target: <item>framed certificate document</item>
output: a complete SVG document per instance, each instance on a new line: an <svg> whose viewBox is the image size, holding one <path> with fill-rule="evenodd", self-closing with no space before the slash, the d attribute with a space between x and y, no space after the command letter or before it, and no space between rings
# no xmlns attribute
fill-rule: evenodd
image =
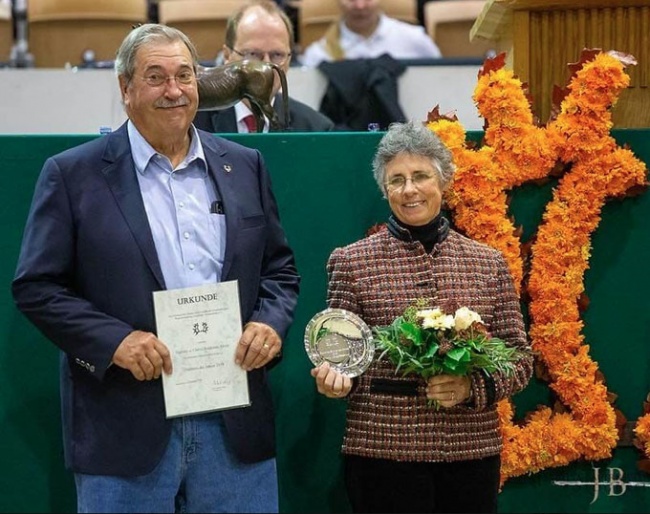
<svg viewBox="0 0 650 514"><path fill-rule="evenodd" d="M158 337L170 350L173 368L172 375L162 375L167 418L248 406L250 402L246 371L235 364L235 352L241 333L240 307L237 280L195 287L153 292Z"/></svg>

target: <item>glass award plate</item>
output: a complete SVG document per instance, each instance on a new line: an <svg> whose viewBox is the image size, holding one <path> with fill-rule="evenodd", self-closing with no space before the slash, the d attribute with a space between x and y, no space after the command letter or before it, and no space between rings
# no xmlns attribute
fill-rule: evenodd
<svg viewBox="0 0 650 514"><path fill-rule="evenodd" d="M368 367L372 361L374 354L374 343L370 329L364 321L352 312L342 309L326 309L316 314L309 322L305 331L304 343L308 355L313 364L317 366L324 362L328 362L330 366L345 376L354 377L361 375Z"/></svg>

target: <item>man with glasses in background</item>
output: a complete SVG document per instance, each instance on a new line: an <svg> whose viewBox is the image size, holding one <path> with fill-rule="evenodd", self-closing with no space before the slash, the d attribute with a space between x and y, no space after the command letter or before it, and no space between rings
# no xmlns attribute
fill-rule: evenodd
<svg viewBox="0 0 650 514"><path fill-rule="evenodd" d="M115 67L128 120L118 130L49 158L44 165L35 190L12 288L17 306L62 352L60 373L65 465L75 473L78 512L278 512L278 495L275 456L274 410L266 368L279 354L297 302L299 282L292 253L281 226L266 167L259 152L196 129L192 125L198 103L196 48L182 32L164 25L146 24L131 30L118 50ZM183 372L182 358L157 336L153 292L197 287L236 280L242 326L239 341L216 340L219 345L234 343L231 356L225 351L223 364L232 362L246 371L250 406L167 418L161 375ZM222 372L215 371L215 380L225 380ZM216 325L214 334L219 337L224 328ZM197 344L190 337L182 343Z"/></svg>
<svg viewBox="0 0 650 514"><path fill-rule="evenodd" d="M223 49L224 64L245 59L253 59L269 61L279 65L286 74L290 66L294 36L293 26L288 17L276 3L269 0L254 0L244 4L231 15L228 21ZM222 110L197 112L194 123L197 128L216 133L247 133L256 131L255 120L248 100L242 100L234 106ZM289 126L283 130L295 132L320 132L333 130L334 124L329 118L301 102L289 97ZM280 120L284 119L282 115L283 109L279 78L276 77L273 90L272 102ZM263 131L267 132L271 129L267 118Z"/></svg>

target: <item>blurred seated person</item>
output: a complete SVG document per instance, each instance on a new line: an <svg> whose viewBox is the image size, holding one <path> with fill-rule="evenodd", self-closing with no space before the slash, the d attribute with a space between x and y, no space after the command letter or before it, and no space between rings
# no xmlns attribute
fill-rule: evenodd
<svg viewBox="0 0 650 514"><path fill-rule="evenodd" d="M232 14L228 20L223 50L224 64L245 59L267 60L280 66L286 74L290 65L294 36L292 23L276 2L269 0L253 0L245 3ZM216 133L247 133L256 131L255 122L248 100L244 99L233 106L222 110L198 111L193 123L197 128ZM332 130L335 124L327 117L303 103L289 97L289 126L283 130L295 132L319 132ZM276 77L273 92L273 107L283 122L283 102L280 92L280 80ZM268 132L270 128L270 121L266 118L263 132Z"/></svg>
<svg viewBox="0 0 650 514"><path fill-rule="evenodd" d="M339 0L341 17L339 21L331 25L322 38L307 47L300 59L303 65L316 68L322 61L337 61L347 59L357 59L374 58L386 53L395 59L428 59L441 57L440 51L421 25L414 25L386 16L381 10L381 0Z"/></svg>
<svg viewBox="0 0 650 514"><path fill-rule="evenodd" d="M150 23L159 23L159 11L158 0L147 0L147 17Z"/></svg>
<svg viewBox="0 0 650 514"><path fill-rule="evenodd" d="M417 5L416 10L418 22L424 27L425 27L424 11L424 6L425 4L430 2L431 1L438 1L436 0L417 0Z"/></svg>

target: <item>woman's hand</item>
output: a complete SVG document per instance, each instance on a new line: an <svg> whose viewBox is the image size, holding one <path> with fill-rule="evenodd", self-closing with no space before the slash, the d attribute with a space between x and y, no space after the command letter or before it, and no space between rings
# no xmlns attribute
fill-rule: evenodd
<svg viewBox="0 0 650 514"><path fill-rule="evenodd" d="M471 385L471 379L467 376L441 375L437 375L430 378L427 383L427 398L436 402L441 406L449 408L464 402L470 397Z"/></svg>
<svg viewBox="0 0 650 514"><path fill-rule="evenodd" d="M342 398L348 395L352 387L352 379L339 373L330 367L329 363L325 362L311 370L311 374L315 379L317 387L319 393L329 398Z"/></svg>

